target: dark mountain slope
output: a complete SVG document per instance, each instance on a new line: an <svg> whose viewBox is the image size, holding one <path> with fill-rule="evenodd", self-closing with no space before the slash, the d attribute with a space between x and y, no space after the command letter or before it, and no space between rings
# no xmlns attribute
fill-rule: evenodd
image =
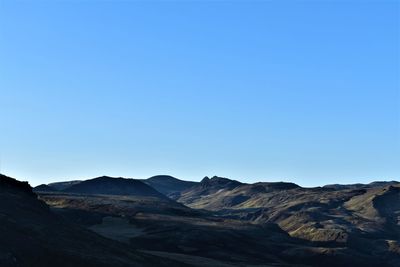
<svg viewBox="0 0 400 267"><path fill-rule="evenodd" d="M24 193L28 195L35 196L35 194L33 194L32 189L28 182L22 182L7 176L0 174L0 188L2 192L15 193Z"/></svg>
<svg viewBox="0 0 400 267"><path fill-rule="evenodd" d="M69 193L88 194L120 195L131 195L138 196L155 197L164 199L167 197L162 194L143 182L135 179L115 178L105 176L83 181L77 184L71 186L64 190L64 191Z"/></svg>
<svg viewBox="0 0 400 267"><path fill-rule="evenodd" d="M396 181L378 181L376 182L372 182L368 184L363 184L359 183L355 184L331 184L323 186L323 188L327 188L336 190L351 189L371 188L375 188L380 187L392 185L394 186L396 185L400 185L400 183Z"/></svg>
<svg viewBox="0 0 400 267"><path fill-rule="evenodd" d="M60 191L64 190L74 185L78 184L83 181L79 180L74 180L72 181L56 182L48 184L48 186L49 186L56 189Z"/></svg>
<svg viewBox="0 0 400 267"><path fill-rule="evenodd" d="M70 267L99 267L116 266L120 267L137 266L162 266L162 262L157 258L145 256L127 249L119 243L99 236L91 231L81 228L76 225L67 223L58 216L51 212L47 205L43 202L38 200L28 183L18 181L0 174L0 267L31 267L36 266L45 267L49 266ZM173 264L172 262L164 261L165 263Z"/></svg>
<svg viewBox="0 0 400 267"><path fill-rule="evenodd" d="M210 192L221 189L232 189L237 187L238 186L243 184L243 183L233 180L226 178L215 176L214 175L211 179L207 177L203 178L199 185L200 185L205 191Z"/></svg>
<svg viewBox="0 0 400 267"><path fill-rule="evenodd" d="M172 193L181 192L190 188L198 184L197 182L186 181L180 180L174 177L166 175L158 175L152 177L142 181L165 195L168 195Z"/></svg>
<svg viewBox="0 0 400 267"><path fill-rule="evenodd" d="M35 192L57 192L58 190L50 186L45 184L41 184L41 185L34 187L33 190Z"/></svg>
<svg viewBox="0 0 400 267"><path fill-rule="evenodd" d="M194 208L203 208L206 204L201 202L204 196L212 196L219 193L224 192L230 191L244 184L237 181L225 178L215 176L211 178L211 179L207 177L203 178L201 182L194 186L178 194L170 195L170 197L186 205L188 205Z"/></svg>

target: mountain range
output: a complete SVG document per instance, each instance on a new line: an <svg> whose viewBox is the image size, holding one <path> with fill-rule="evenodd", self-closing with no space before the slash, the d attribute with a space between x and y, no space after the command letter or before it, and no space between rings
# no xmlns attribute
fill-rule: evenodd
<svg viewBox="0 0 400 267"><path fill-rule="evenodd" d="M243 266L400 266L400 184L396 181L346 185L333 184L321 187L307 188L289 182L262 182L250 184L221 177L206 177L199 182L183 181L168 175L160 175L141 180L103 176L87 180L53 183L32 188L25 182L20 182L2 175L0 179L0 208L2 232L7 233L0 241L0 266Z"/></svg>

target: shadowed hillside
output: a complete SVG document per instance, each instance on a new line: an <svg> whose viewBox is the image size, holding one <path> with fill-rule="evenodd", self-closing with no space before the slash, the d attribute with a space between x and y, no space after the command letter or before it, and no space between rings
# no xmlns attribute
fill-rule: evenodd
<svg viewBox="0 0 400 267"><path fill-rule="evenodd" d="M51 186L45 184L41 184L41 185L34 187L33 190L35 192L57 192L58 190Z"/></svg>
<svg viewBox="0 0 400 267"><path fill-rule="evenodd" d="M190 188L198 184L197 182L186 181L180 180L174 177L166 175L157 175L159 176L154 176L149 178L145 180L142 181L165 195L173 194L174 193L181 192Z"/></svg>
<svg viewBox="0 0 400 267"><path fill-rule="evenodd" d="M83 181L76 180L74 181L57 182L48 184L48 186L57 190L60 191L64 190L72 186L73 185L78 184Z"/></svg>
<svg viewBox="0 0 400 267"><path fill-rule="evenodd" d="M141 181L133 179L115 178L104 176L92 179L80 182L81 183L74 184L67 188L62 191L70 193L87 194L93 194L116 195L128 195L156 197L162 198L166 198L165 196L146 184Z"/></svg>
<svg viewBox="0 0 400 267"><path fill-rule="evenodd" d="M102 237L77 225L65 222L62 218L52 212L44 202L38 200L36 194L32 193L31 187L25 182L20 182L0 174L0 230L1 234L0 245L0 266L4 267L61 266L69 267L76 266L88 267L93 266L118 266L122 267L135 266L158 266L179 263L151 256L143 255L132 250L128 250L119 243Z"/></svg>

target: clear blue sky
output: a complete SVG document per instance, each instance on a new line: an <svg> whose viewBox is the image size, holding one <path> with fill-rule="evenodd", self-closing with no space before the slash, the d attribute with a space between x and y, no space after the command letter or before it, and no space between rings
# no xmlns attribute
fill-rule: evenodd
<svg viewBox="0 0 400 267"><path fill-rule="evenodd" d="M13 1L1 0L0 5L0 143L1 172L30 182L34 185L53 181L88 178L104 175L144 178L157 174L169 174L185 180L199 180L206 175L219 175L249 182L286 180L309 186L336 183L369 182L373 180L400 179L400 29L398 1L328 1L265 1L188 2L146 1Z"/></svg>

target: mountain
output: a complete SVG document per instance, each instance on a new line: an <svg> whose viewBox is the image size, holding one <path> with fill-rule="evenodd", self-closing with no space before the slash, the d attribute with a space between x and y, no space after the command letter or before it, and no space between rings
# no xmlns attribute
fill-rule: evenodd
<svg viewBox="0 0 400 267"><path fill-rule="evenodd" d="M47 185L50 186L50 187L60 191L64 190L72 186L78 184L83 181L77 180L72 180L74 181L57 182L51 183Z"/></svg>
<svg viewBox="0 0 400 267"><path fill-rule="evenodd" d="M116 266L120 267L137 266L164 266L178 264L170 260L142 254L126 248L118 242L104 238L88 230L67 222L57 215L53 213L45 203L37 199L28 183L19 181L0 174L0 230L1 234L0 245L0 267L30 267L35 266L48 267L52 266L69 267L73 266L80 267L99 267Z"/></svg>
<svg viewBox="0 0 400 267"><path fill-rule="evenodd" d="M212 210L216 210L235 207L247 207L246 204L256 200L260 196L267 192L284 191L301 188L299 186L293 183L281 182L274 182L266 183L266 182L251 184L246 184L230 179L215 176L211 178L206 177L198 184L180 193L181 194L169 195L174 199L183 204L193 208L198 208ZM254 205L248 205L251 207Z"/></svg>
<svg viewBox="0 0 400 267"><path fill-rule="evenodd" d="M386 261L390 266L400 264L400 219L400 186L398 182L376 182L366 185L361 184L329 186L325 187L303 188L295 184L279 182L281 183L267 183L241 184L237 186L220 186L213 190L202 190L202 186L185 191L176 200L192 208L214 211L222 217L247 221L258 224L275 223L292 237L335 247L345 247L351 250L357 251L359 258L375 255L374 259L389 257ZM212 179L206 179L205 189Z"/></svg>
<svg viewBox="0 0 400 267"><path fill-rule="evenodd" d="M210 197L214 194L218 193L232 190L237 187L243 185L243 183L233 180L221 177L215 176L211 178L205 176L201 181L201 182L194 186L177 194L170 195L170 197L184 204L194 208L198 208L202 205L198 201L202 199L205 196L210 196ZM191 205L194 203L200 204L201 205Z"/></svg>
<svg viewBox="0 0 400 267"><path fill-rule="evenodd" d="M0 189L3 194L7 192L12 193L18 193L22 194L24 193L31 196L35 196L32 191L32 189L28 182L22 182L7 176L0 174Z"/></svg>
<svg viewBox="0 0 400 267"><path fill-rule="evenodd" d="M166 175L158 175L149 178L145 180L143 180L143 182L165 195L167 195L175 193L184 191L198 184L197 182L186 181L180 180L174 177Z"/></svg>
<svg viewBox="0 0 400 267"><path fill-rule="evenodd" d="M41 185L34 187L33 190L35 192L54 192L58 191L58 190L50 186L45 184L41 184Z"/></svg>
<svg viewBox="0 0 400 267"><path fill-rule="evenodd" d="M216 190L225 189L231 189L236 187L240 185L242 185L242 183L235 180L233 180L226 178L215 176L214 176L210 179L208 176L204 177L200 183L201 187L207 191L204 192L211 192Z"/></svg>
<svg viewBox="0 0 400 267"><path fill-rule="evenodd" d="M62 191L37 191L38 198L26 182L19 182L7 177L0 178L0 230L3 234L0 243L0 266L66 266L194 266L198 267L257 266L305 267L376 266L394 267L400 265L400 185L396 182L376 182L364 185L304 188L293 183L283 182L264 182L248 184L226 178L215 176L169 194L180 203L166 197L141 180L101 177L76 183ZM173 179L158 177L155 181L168 181L160 184L166 187L180 182ZM50 189L46 186L39 186L43 190Z"/></svg>
<svg viewBox="0 0 400 267"><path fill-rule="evenodd" d="M117 178L103 176L96 178L92 179L83 181L79 183L72 185L64 190L63 191L68 193L89 194L119 195L129 195L142 196L162 198L167 198L165 196L148 185L141 181L133 179Z"/></svg>
<svg viewBox="0 0 400 267"><path fill-rule="evenodd" d="M392 267L400 265L399 225L398 216L400 214L399 185L390 186L385 183L374 183L373 187L356 186L351 188L337 189L321 187L303 188L293 183L281 182L266 182L250 184L216 176L211 178L205 177L201 182L181 191L168 194L183 204L166 199L136 195L110 195L86 193L70 193L66 191L58 193L40 193L40 198L51 206L54 211L67 220L91 230L103 236L125 244L135 250L140 250L152 255L174 259L189 266L332 266L381 266ZM74 186L85 184L84 181Z"/></svg>
<svg viewBox="0 0 400 267"><path fill-rule="evenodd" d="M372 182L368 184L363 184L359 183L355 184L334 184L324 185L323 188L328 188L336 190L348 189L371 188L386 186L393 185L399 185L400 183L396 181L380 181L376 182Z"/></svg>

